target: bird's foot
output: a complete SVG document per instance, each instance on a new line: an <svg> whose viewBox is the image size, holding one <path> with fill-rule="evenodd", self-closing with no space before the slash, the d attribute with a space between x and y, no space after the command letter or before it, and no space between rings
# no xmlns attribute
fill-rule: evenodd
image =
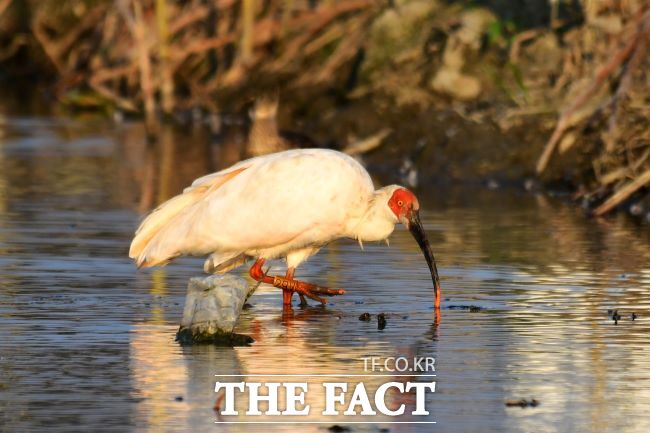
<svg viewBox="0 0 650 433"><path fill-rule="evenodd" d="M294 268L289 269L286 277L268 275L262 268L265 261L264 259L258 259L250 270L250 274L256 281L270 284L283 290L283 303L286 307L290 308L292 293L299 293L301 300L301 306L306 305L305 297L315 300L323 304L328 302L321 296L333 296L345 294L345 290L337 288L335 289L324 287L298 280L293 279Z"/></svg>
<svg viewBox="0 0 650 433"><path fill-rule="evenodd" d="M320 296L333 296L345 294L345 290L337 288L335 289L318 286L317 285L302 281L278 276L271 276L272 280L271 284L286 291L295 292L301 295L301 301L304 301L304 297L306 297L317 301L324 304L328 301Z"/></svg>

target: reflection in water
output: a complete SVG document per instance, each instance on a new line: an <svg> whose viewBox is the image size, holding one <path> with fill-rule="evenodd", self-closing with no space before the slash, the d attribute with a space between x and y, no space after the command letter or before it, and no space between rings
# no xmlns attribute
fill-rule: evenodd
<svg viewBox="0 0 650 433"><path fill-rule="evenodd" d="M431 416L441 431L487 431L500 432L589 431L646 432L650 426L646 412L650 404L650 360L647 342L650 320L650 234L624 219L585 219L579 210L545 197L493 191L421 191L422 217L439 264L443 287L443 318L436 326L428 270L413 239L401 228L392 236L391 245L367 245L363 252L351 241L331 244L299 270L301 278L347 288L349 293L324 308L313 306L283 318L280 292L263 285L250 300L253 307L243 313L237 331L255 337L254 345L240 348L180 347L173 340L181 316L187 279L201 273L201 259L184 258L164 269L137 272L127 257L128 244L142 212L178 193L196 177L231 164L241 153L241 142L229 134L217 144L199 127L189 131L165 130L157 144L147 144L140 125L113 126L90 120L82 124L45 118L7 118L0 145L0 422L8 430L86 431L90 425L116 431L321 431L329 425L272 426L214 425L215 374L308 374L313 419L322 419L321 374L363 374L363 356L435 356L437 391L430 399ZM354 431L423 431L419 426L380 424L354 427ZM505 408L505 399L536 398L542 405L530 409ZM413 396L390 395L391 405L413 405ZM376 314L384 312L389 320L384 331L377 330ZM608 318L607 310L617 308L624 318L616 325ZM384 379L367 378L367 387L373 391ZM374 316L370 323L357 320L364 311ZM480 310L448 309L453 306L478 306ZM425 205L436 201L436 212ZM632 322L632 311L641 316ZM273 271L284 272L281 263Z"/></svg>

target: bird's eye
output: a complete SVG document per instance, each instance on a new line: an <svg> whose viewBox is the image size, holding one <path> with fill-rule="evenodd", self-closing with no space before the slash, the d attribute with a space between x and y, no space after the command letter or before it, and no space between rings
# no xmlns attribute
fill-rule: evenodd
<svg viewBox="0 0 650 433"><path fill-rule="evenodd" d="M402 207L404 203L403 202L402 200L399 200L397 203L398 206L401 207Z"/></svg>

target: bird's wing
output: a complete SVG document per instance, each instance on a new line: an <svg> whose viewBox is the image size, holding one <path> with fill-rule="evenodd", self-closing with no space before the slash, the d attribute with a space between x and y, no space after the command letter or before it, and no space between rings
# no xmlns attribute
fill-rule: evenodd
<svg viewBox="0 0 650 433"><path fill-rule="evenodd" d="M328 242L343 231L349 212L365 212L374 188L368 174L357 161L338 152L320 149L303 149L280 153L264 158L210 196L203 209L193 221L206 228L211 235L213 243L227 250L252 251L276 247L298 241L305 245Z"/></svg>
<svg viewBox="0 0 650 433"><path fill-rule="evenodd" d="M300 149L249 159L247 164L235 166L220 175L210 175L197 180L184 194L172 199L170 203L187 194L199 194L196 199L184 203L184 207L165 220L138 255L138 262L147 266L165 262L178 255L184 254L201 255L211 253L248 253L290 244L296 247L296 242L308 245L328 242L340 235L350 214L364 212L374 189L368 173L355 160L338 152L319 149Z"/></svg>
<svg viewBox="0 0 650 433"><path fill-rule="evenodd" d="M206 188L213 188L213 189L226 182L219 180L225 176L229 179L233 177L233 173L239 173L255 163L257 158L252 158L240 162L226 169L200 177L194 180L191 185L183 190L183 194L199 190L205 191Z"/></svg>
<svg viewBox="0 0 650 433"><path fill-rule="evenodd" d="M149 264L143 252L164 228L173 223L174 219L200 201L206 197L210 192L215 190L245 170L247 165L239 165L220 172L211 174L195 180L191 186L185 189L183 193L172 198L155 209L140 225L131 244L129 252L129 257L136 259L138 266L149 266L157 263Z"/></svg>

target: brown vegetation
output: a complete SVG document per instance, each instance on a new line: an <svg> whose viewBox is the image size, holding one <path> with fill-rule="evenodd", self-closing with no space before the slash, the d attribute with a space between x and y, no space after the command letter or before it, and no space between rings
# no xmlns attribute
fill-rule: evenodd
<svg viewBox="0 0 650 433"><path fill-rule="evenodd" d="M161 0L67 1L33 5L30 26L32 34L58 74L57 97L63 98L73 89L89 88L121 109L131 112L142 111L150 122L159 110L171 115L172 110L198 106L211 111L217 111L216 93L223 88L241 86L253 70L286 72L289 63L296 65L306 56L341 38L344 30L350 30L350 21L368 18L373 9L371 0L324 2L312 10L302 1L270 2L223 0L176 2ZM349 41L343 40L322 69L335 69L349 58ZM269 56L270 51L282 52L277 56Z"/></svg>
<svg viewBox="0 0 650 433"><path fill-rule="evenodd" d="M534 151L523 152L511 146L503 151L520 154L497 156L500 160L525 161L523 170L551 181L568 168L591 180L582 184L576 196L597 204L596 215L607 212L650 184L650 146L648 90L650 11L645 0L580 0L579 18L566 12L572 2L539 0L538 9L549 8L550 23L522 28L500 17L497 2L479 1L492 9L434 0L283 0L66 0L50 2L0 0L0 64L9 65L21 56L31 58L34 66L55 76L54 97L70 106L105 110L110 107L144 116L150 132L154 132L161 116L195 108L219 114L236 94L241 105L258 92L279 89L282 94L305 88L307 96L331 88L351 102L372 98L374 107L388 107L401 116L417 110L420 114L451 109L468 122L495 126L504 137L519 137L522 131ZM399 138L403 120L383 123L379 118L373 131L353 128L353 132L367 137L389 125Z"/></svg>

